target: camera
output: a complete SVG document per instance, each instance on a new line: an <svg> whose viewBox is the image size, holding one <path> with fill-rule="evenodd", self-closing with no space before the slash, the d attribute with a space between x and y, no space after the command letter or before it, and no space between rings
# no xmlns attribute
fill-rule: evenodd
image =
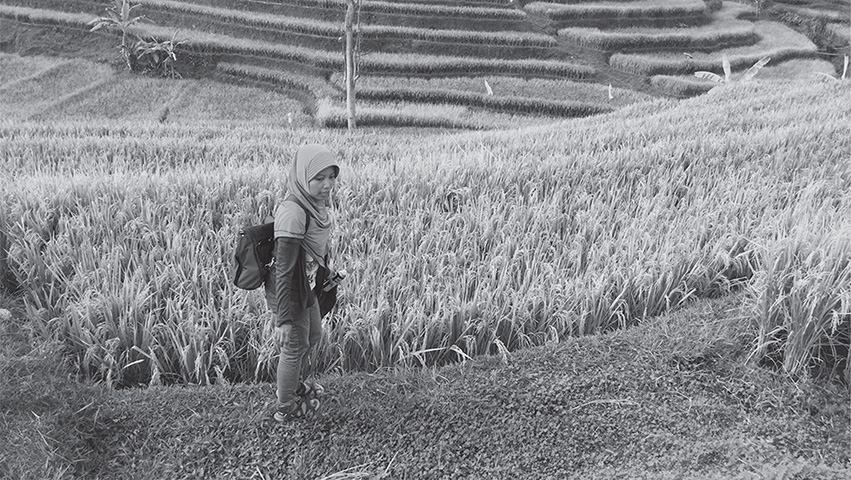
<svg viewBox="0 0 851 480"><path fill-rule="evenodd" d="M336 271L333 276L326 278L323 284L323 291L327 292L331 290L337 286L346 278L348 274L346 270L342 269L343 270Z"/></svg>

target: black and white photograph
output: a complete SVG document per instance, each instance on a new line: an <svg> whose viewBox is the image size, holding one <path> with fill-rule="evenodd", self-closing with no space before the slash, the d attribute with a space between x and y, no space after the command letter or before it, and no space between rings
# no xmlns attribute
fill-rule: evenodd
<svg viewBox="0 0 851 480"><path fill-rule="evenodd" d="M0 0L0 480L231 480L849 480L851 471L851 0Z"/></svg>

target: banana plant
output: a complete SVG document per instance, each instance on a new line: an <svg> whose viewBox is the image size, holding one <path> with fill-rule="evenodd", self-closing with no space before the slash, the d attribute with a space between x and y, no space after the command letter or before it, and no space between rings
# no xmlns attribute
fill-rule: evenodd
<svg viewBox="0 0 851 480"><path fill-rule="evenodd" d="M102 29L111 30L117 30L121 32L121 43L119 48L122 57L129 70L133 70L131 59L132 52L128 37L133 26L146 18L143 16L133 16L133 10L141 5L137 4L131 6L129 0L114 0L114 5L106 8L107 16L98 17L94 19L87 24L92 32Z"/></svg>
<svg viewBox="0 0 851 480"><path fill-rule="evenodd" d="M148 40L140 38L133 48L134 57L139 65L143 73L151 72L163 77L175 78L179 78L180 74L175 70L174 66L177 61L176 51L179 46L187 42L186 38L182 40L177 40L177 31L170 40L160 41L152 37Z"/></svg>
<svg viewBox="0 0 851 480"><path fill-rule="evenodd" d="M725 54L722 58L722 65L724 72L724 77L721 76L712 72L704 71L695 72L696 77L713 81L717 83L728 84L732 82L731 66L729 60ZM770 57L764 57L759 60L745 72L740 81L744 82L750 80L770 61Z"/></svg>

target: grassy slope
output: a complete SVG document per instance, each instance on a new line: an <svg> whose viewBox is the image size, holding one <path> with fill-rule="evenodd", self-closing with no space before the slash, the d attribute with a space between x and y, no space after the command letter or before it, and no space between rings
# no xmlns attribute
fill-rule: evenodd
<svg viewBox="0 0 851 480"><path fill-rule="evenodd" d="M113 391L76 383L60 371L49 351L18 358L0 356L0 426L11 434L0 445L0 473L19 478L71 477L132 478L319 478L337 473L343 478L846 478L851 471L847 448L851 426L847 391L813 381L794 383L782 375L749 364L745 358L748 325L737 296L698 303L635 328L609 335L574 339L502 357L484 358L436 370L395 371L322 378L333 395L320 416L284 425L269 422L273 387L268 384Z"/></svg>
<svg viewBox="0 0 851 480"><path fill-rule="evenodd" d="M335 397L322 417L289 425L268 424L272 388L268 385L250 385L114 391L73 382L57 362L58 353L45 346L22 358L20 354L30 349L21 333L20 310L12 321L0 325L0 458L0 475L12 478L82 477L119 478L188 478L213 477L316 478L349 469L350 478L379 477L386 472L388 478L564 478L846 478L851 471L847 448L851 439L848 393L817 382L797 382L746 363L748 325L737 308L739 297L698 303L690 308L612 335L571 340L499 358L486 358L438 370L387 372L323 378ZM0 296L0 309L13 302Z"/></svg>
<svg viewBox="0 0 851 480"><path fill-rule="evenodd" d="M100 118L143 121L198 122L233 122L250 121L256 124L282 124L291 112L294 126L310 125L312 120L304 114L298 102L284 95L241 86L224 84L203 80L169 80L114 72L103 65L80 59L67 60L43 56L25 57L0 53L0 93L3 97L0 107L0 113L11 119L80 120Z"/></svg>

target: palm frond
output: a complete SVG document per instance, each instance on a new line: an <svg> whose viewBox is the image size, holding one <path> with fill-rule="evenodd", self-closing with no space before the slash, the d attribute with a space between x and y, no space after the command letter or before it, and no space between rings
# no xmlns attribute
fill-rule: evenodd
<svg viewBox="0 0 851 480"><path fill-rule="evenodd" d="M770 61L770 57L764 57L758 61L751 67L747 70L742 79L742 81L747 81L753 78L758 72L761 69Z"/></svg>
<svg viewBox="0 0 851 480"><path fill-rule="evenodd" d="M693 73L696 77L713 81L717 83L725 83L724 78L712 72L704 71L700 71Z"/></svg>
<svg viewBox="0 0 851 480"><path fill-rule="evenodd" d="M724 77L724 82L728 84L731 80L731 66L729 60L725 54L722 58L722 64L725 76Z"/></svg>
<svg viewBox="0 0 851 480"><path fill-rule="evenodd" d="M839 79L829 74L822 72L815 72L816 75L820 75L831 80L836 81L840 81Z"/></svg>
<svg viewBox="0 0 851 480"><path fill-rule="evenodd" d="M129 18L130 10L131 10L130 5L128 1L124 0L122 3L121 16L122 19L127 19Z"/></svg>

